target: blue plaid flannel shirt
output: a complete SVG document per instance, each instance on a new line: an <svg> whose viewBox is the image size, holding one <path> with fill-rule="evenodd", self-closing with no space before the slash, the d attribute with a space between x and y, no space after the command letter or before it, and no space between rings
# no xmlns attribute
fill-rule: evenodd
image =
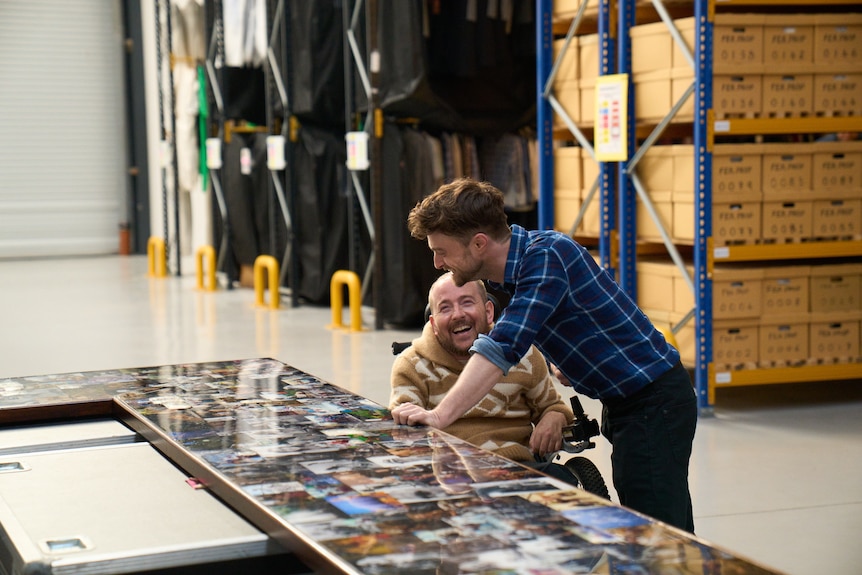
<svg viewBox="0 0 862 575"><path fill-rule="evenodd" d="M596 399L614 399L628 396L641 389L679 362L679 355L607 271L600 267L586 249L564 234L552 231L529 231L512 224L512 234L503 284L490 283L510 293L512 298L489 335L481 335L471 350L486 357L506 373L526 352L531 344L535 344L550 362L559 368L576 391Z"/></svg>

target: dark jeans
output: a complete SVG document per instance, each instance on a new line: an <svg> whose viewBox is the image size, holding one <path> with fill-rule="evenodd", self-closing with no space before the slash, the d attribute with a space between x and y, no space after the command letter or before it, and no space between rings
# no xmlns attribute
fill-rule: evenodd
<svg viewBox="0 0 862 575"><path fill-rule="evenodd" d="M613 482L619 496L621 504L659 520L693 533L694 527L688 480L689 463L697 420L697 402L690 377L682 364L677 365L640 391L624 399L603 401L602 433L612 444Z"/></svg>

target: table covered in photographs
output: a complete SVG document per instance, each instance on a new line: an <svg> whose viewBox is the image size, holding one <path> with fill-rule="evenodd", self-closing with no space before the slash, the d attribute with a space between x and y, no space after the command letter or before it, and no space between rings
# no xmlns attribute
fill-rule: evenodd
<svg viewBox="0 0 862 575"><path fill-rule="evenodd" d="M75 410L59 409L65 405L86 406L79 411L88 415L109 405L112 415L148 439L157 449L250 521L319 572L362 573L480 573L489 574L638 573L725 574L775 572L695 537L430 428L396 426L386 408L276 360L254 359L39 376L0 380L0 424L54 417L74 417Z"/></svg>

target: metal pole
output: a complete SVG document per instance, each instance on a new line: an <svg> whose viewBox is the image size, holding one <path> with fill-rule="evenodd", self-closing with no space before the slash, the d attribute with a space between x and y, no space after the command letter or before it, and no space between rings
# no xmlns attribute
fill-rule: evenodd
<svg viewBox="0 0 862 575"><path fill-rule="evenodd" d="M382 154L383 121L382 112L379 108L379 90L380 58L378 42L378 0L369 0L367 4L366 21L368 48L368 69L370 77L371 97L369 101L369 110L373 123L371 135L371 166L370 181L373 215L376 229L373 242L375 253L372 295L375 311L375 329L383 329L383 265L384 257L383 252L382 223L383 219L382 174L383 167Z"/></svg>
<svg viewBox="0 0 862 575"><path fill-rule="evenodd" d="M163 146L166 141L166 132L164 116L163 64L163 56L161 31L162 21L160 0L154 0L155 15L156 55L156 59L158 78L158 99L160 134L160 145ZM168 221L168 198L165 163L162 157L161 161L162 223L162 234L166 245L167 243L169 226ZM162 148L161 153L165 152Z"/></svg>
<svg viewBox="0 0 862 575"><path fill-rule="evenodd" d="M175 111L176 102L173 78L173 65L172 58L170 58L168 80L170 95L170 119L173 185L174 191L173 198L174 220L174 251L176 263L175 273L177 277L181 276L181 248L180 225L179 187ZM166 18L167 36L167 44L170 54L172 54L172 23L170 2L167 2Z"/></svg>

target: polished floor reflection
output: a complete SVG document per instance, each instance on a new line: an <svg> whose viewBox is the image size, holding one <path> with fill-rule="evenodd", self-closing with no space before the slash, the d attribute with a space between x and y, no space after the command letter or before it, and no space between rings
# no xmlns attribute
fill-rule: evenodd
<svg viewBox="0 0 862 575"><path fill-rule="evenodd" d="M0 378L30 375L271 356L379 403L387 402L391 342L409 340L419 331L373 330L373 310L362 309L366 330L358 333L330 329L330 308L303 306L272 311L254 306L254 291L243 289L204 292L196 289L194 275L157 279L147 278L147 262L144 256L0 261ZM714 416L700 419L692 464L692 488L697 534L718 545L790 574L857 574L862 563L862 546L858 545L862 517L862 381L767 386L720 390ZM609 479L608 446L602 442L587 454ZM583 401L588 414L599 416L598 403Z"/></svg>

